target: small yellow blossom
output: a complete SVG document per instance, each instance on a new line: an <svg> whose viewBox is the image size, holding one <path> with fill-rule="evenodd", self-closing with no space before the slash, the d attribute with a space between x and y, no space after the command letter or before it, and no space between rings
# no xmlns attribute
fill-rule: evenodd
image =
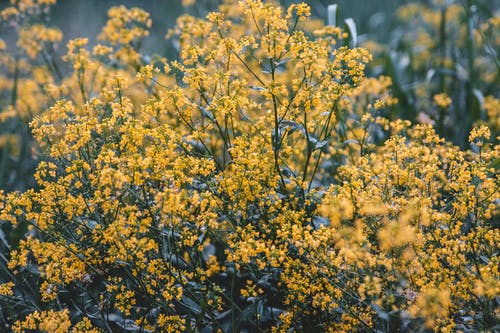
<svg viewBox="0 0 500 333"><path fill-rule="evenodd" d="M12 282L8 282L6 283L0 284L0 296L6 296L4 295L11 296L13 295L13 291L12 288L14 287L14 283Z"/></svg>
<svg viewBox="0 0 500 333"><path fill-rule="evenodd" d="M440 93L442 94L437 94L433 96L433 100L435 104L439 107L443 109L446 109L451 105L452 101L450 97L445 93Z"/></svg>

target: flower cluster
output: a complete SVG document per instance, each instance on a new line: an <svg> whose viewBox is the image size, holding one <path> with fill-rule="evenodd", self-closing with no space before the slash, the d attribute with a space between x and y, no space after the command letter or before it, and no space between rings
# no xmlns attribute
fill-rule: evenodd
<svg viewBox="0 0 500 333"><path fill-rule="evenodd" d="M463 150L440 137L431 125L390 118L399 101L389 93L393 82L389 77L365 78L364 71L372 56L366 49L345 46L349 33L338 27L320 27L314 33L303 28L310 18L310 8L304 4L293 5L287 10L263 0L225 1L218 12L209 13L205 19L182 15L168 37L179 45L179 59L170 61L157 56L144 58L138 48L151 23L148 14L138 8L113 7L101 37L103 43L89 51L87 37L71 40L63 60L71 66L69 74L58 77L54 68L35 66L33 90L26 93L38 103L29 126L42 156L34 175L37 187L21 192L1 193L0 223L19 233L0 269L0 328L20 332L150 332L217 331L324 332L490 330L498 317L500 184L500 149L486 124L473 129L469 136L470 150ZM446 93L434 94L434 103L444 111L453 104ZM497 114L496 99L487 98L488 113ZM23 100L10 105L9 110L20 111Z"/></svg>

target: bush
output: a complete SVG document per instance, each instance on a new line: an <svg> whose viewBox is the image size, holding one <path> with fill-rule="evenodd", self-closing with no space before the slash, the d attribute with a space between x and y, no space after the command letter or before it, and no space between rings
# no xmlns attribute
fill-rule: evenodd
<svg viewBox="0 0 500 333"><path fill-rule="evenodd" d="M15 228L28 228L4 262L7 281L0 285L2 327L17 332L41 331L56 332L293 331L395 331L488 329L497 324L498 306L499 145L491 144L490 130L483 125L470 132L471 150L464 151L438 137L431 126L384 118L385 110L398 102L388 93L391 83L387 77L364 78L364 68L372 56L363 48L349 48L349 33L331 25L308 30L309 6L300 3L287 9L256 0L245 0L236 5L229 1L204 19L183 15L169 37L179 40L180 56L176 62L142 55L138 47L150 24L149 15L140 9L112 8L99 45L89 52L86 39L70 40L65 60L73 67L68 77L43 85L59 93L47 111L42 106L31 122L32 132L44 155L35 173L38 188L5 194L1 218ZM39 1L29 11L44 7L47 1ZM14 9L23 14L23 1Z"/></svg>

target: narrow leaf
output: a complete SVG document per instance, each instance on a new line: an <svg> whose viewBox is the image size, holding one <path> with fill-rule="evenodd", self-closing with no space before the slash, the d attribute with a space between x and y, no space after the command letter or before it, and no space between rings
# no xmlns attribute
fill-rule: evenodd
<svg viewBox="0 0 500 333"><path fill-rule="evenodd" d="M6 247L10 250L11 248L7 240L4 232L0 228L0 240L4 243Z"/></svg>
<svg viewBox="0 0 500 333"><path fill-rule="evenodd" d="M493 168L497 171L499 168L500 170L500 158L495 159L491 164L490 162L489 168Z"/></svg>
<svg viewBox="0 0 500 333"><path fill-rule="evenodd" d="M351 40L351 47L356 47L357 43L357 32L356 25L353 19L351 18L347 18L344 22L349 33Z"/></svg>
<svg viewBox="0 0 500 333"><path fill-rule="evenodd" d="M337 4L333 4L328 6L328 18L327 16L329 26L336 26L336 24L338 16L338 6Z"/></svg>
<svg viewBox="0 0 500 333"><path fill-rule="evenodd" d="M206 117L213 122L215 122L215 118L212 112L203 107L199 106L199 108L202 113L202 115Z"/></svg>
<svg viewBox="0 0 500 333"><path fill-rule="evenodd" d="M323 148L324 147L328 144L328 140L321 140L323 141L316 142L315 147L314 145L314 150L318 150Z"/></svg>

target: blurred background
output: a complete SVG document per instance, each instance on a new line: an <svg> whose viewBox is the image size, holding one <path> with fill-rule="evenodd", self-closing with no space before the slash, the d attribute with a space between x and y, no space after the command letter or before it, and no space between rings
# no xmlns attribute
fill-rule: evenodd
<svg viewBox="0 0 500 333"><path fill-rule="evenodd" d="M150 37L145 40L144 51L149 51L171 56L175 55L175 50L164 38L167 30L175 25L176 18L182 14L186 13L198 16L205 16L208 12L216 10L221 0L198 0L191 6L183 6L182 0L59 0L51 10L51 24L60 28L63 32L66 40L84 36L89 38L91 45L107 20L107 11L110 7L121 5L128 7L141 7L150 13L153 21ZM326 21L327 17L327 7L331 4L339 4L341 19L352 17L356 23L358 29L358 33L366 38L375 38L383 42L388 41L391 28L396 24L395 13L399 6L416 1L394 0L307 0L303 1L291 0L280 0L281 4L286 7L293 3L305 2L311 6L313 16ZM489 0L491 8L499 7L500 0ZM9 4L10 0L0 0L0 10L4 8ZM2 34L9 34L4 30Z"/></svg>

